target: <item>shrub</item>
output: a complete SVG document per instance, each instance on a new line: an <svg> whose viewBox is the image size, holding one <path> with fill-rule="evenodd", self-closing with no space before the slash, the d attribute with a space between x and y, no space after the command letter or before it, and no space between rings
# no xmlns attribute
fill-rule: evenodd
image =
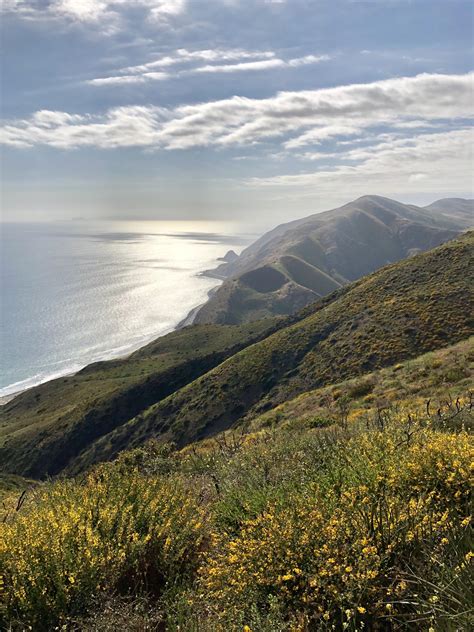
<svg viewBox="0 0 474 632"><path fill-rule="evenodd" d="M371 393L374 389L375 385L374 381L366 379L366 380L360 382L353 385L349 390L348 395L350 399L358 399Z"/></svg>
<svg viewBox="0 0 474 632"><path fill-rule="evenodd" d="M179 576L185 576L197 562L197 554L204 535L203 513L180 478L159 479L146 477L134 471L122 472L115 466L106 466L87 476L82 482L64 481L44 486L32 503L10 523L3 526L0 538L0 562L4 586L3 615L8 622L26 622L36 630L48 630L75 614L86 611L94 598L103 591L135 591L144 590L158 592Z"/></svg>
<svg viewBox="0 0 474 632"><path fill-rule="evenodd" d="M406 426L397 423L390 431L374 431L357 435L343 445L339 444L334 459L320 471L320 479L276 503L270 503L256 518L245 521L238 533L215 533L212 547L200 571L200 595L210 601L211 610L223 629L234 629L230 623L244 613L244 624L250 622L252 610L265 613L275 598L280 603L286 620L305 621L303 629L332 629L359 629L360 623L370 627L376 619L380 625L415 614L422 622L425 610L413 594L419 594L416 583L409 584L401 579L412 567L429 568L435 558L443 558L446 545L466 529L466 503L470 487L469 465L473 448L468 435L451 435L418 428L418 434L404 441Z"/></svg>

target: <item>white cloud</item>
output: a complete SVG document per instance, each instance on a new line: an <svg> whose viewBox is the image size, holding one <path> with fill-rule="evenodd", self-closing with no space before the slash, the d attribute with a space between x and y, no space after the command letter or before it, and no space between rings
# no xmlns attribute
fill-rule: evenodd
<svg viewBox="0 0 474 632"><path fill-rule="evenodd" d="M47 0L41 4L34 0L3 0L1 7L2 13L14 13L22 17L27 17L31 19L59 19L78 23L99 25L102 30L110 31L117 25L124 11L130 8L139 8L143 10L151 21L158 23L165 23L171 18L182 14L185 10L187 0ZM107 24L106 29L102 27Z"/></svg>
<svg viewBox="0 0 474 632"><path fill-rule="evenodd" d="M178 49L173 54L158 58L144 64L122 68L117 72L131 73L142 73L154 68L160 68L184 64L190 62L198 62L202 61L207 62L237 61L245 59L266 59L274 57L275 53L271 51L251 51L239 49L209 49L190 51L187 49Z"/></svg>
<svg viewBox="0 0 474 632"><path fill-rule="evenodd" d="M86 81L90 85L103 86L130 84L144 83L150 80L163 80L168 79L170 75L164 72L148 72L137 75L121 75L106 77L102 77Z"/></svg>
<svg viewBox="0 0 474 632"><path fill-rule="evenodd" d="M399 139L391 143L383 143L358 151L350 152L344 156L348 160L357 160L357 164L345 164L308 173L301 174L281 175L268 178L253 178L248 183L255 187L297 189L301 195L318 193L323 196L342 188L348 191L349 197L371 190L382 190L386 193L407 192L419 190L421 185L423 191L466 190L472 181L473 159L473 132L471 128L451 131L419 135L412 138Z"/></svg>
<svg viewBox="0 0 474 632"><path fill-rule="evenodd" d="M171 16L175 16L180 14L185 10L186 0L142 0L144 5L150 6L150 14L152 19L159 21L166 19Z"/></svg>
<svg viewBox="0 0 474 632"><path fill-rule="evenodd" d="M185 49L179 49L174 53L140 65L126 67L119 69L113 76L95 78L87 81L88 84L96 86L133 83L142 83L152 80L157 80L203 73L229 73L251 71L260 71L275 68L289 68L318 63L331 59L328 55L315 56L311 55L286 61L275 56L275 52L269 51L223 50L213 50L189 51ZM173 74L161 72L155 73L149 72L154 69L167 68L179 65L185 65L201 61L210 62L203 66L196 66L178 70ZM223 64L223 61L236 62Z"/></svg>
<svg viewBox="0 0 474 632"><path fill-rule="evenodd" d="M49 5L51 13L61 16L72 18L82 22L93 22L97 21L105 15L109 9L110 3L105 0L57 0Z"/></svg>
<svg viewBox="0 0 474 632"><path fill-rule="evenodd" d="M93 146L102 147L138 146L171 149L183 149L200 146L244 146L282 137L287 150L318 143L323 139L355 135L372 126L383 125L389 126L420 119L426 121L465 119L473 117L472 81L473 73L462 75L423 75L309 91L282 92L268 99L254 99L238 96L227 99L167 109L152 106L115 108L102 115L59 120L53 125L46 126L35 118L9 122L4 128L5 143L26 145L44 144L59 147Z"/></svg>
<svg viewBox="0 0 474 632"><path fill-rule="evenodd" d="M285 62L277 58L273 59L245 62L235 64L215 65L205 65L188 71L188 74L203 73L221 73L264 70L274 68L285 66Z"/></svg>
<svg viewBox="0 0 474 632"><path fill-rule="evenodd" d="M332 58L326 54L318 56L312 55L307 55L303 57L291 59L287 62L289 66L293 67L297 67L311 64L318 63L324 61L328 61Z"/></svg>
<svg viewBox="0 0 474 632"><path fill-rule="evenodd" d="M257 71L275 68L296 67L305 65L318 63L322 61L326 61L331 58L327 55L316 56L309 55L304 57L287 60L287 61L279 58L275 58L257 61L245 62L235 64L215 65L209 65L198 67L189 71L190 74L195 73L227 73L247 71Z"/></svg>

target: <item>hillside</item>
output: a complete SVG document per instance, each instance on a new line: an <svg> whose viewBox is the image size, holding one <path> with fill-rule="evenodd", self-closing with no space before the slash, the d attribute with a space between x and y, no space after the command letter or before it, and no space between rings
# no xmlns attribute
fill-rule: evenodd
<svg viewBox="0 0 474 632"><path fill-rule="evenodd" d="M84 476L41 483L18 502L18 493L4 499L0 533L0 562L3 590L0 611L0 629L47 631L57 629L97 632L164 630L187 632L327 632L338 630L446 631L472 629L473 621L470 513L474 443L465 428L472 427L474 338L381 370L311 391L252 421L246 433L230 431L180 450L155 442L121 454L117 461L101 465Z"/></svg>
<svg viewBox="0 0 474 632"><path fill-rule="evenodd" d="M11 473L28 472L34 477L56 474L72 459L97 439L212 368L247 345L260 339L279 325L275 319L242 326L205 325L182 329L160 338L137 351L126 358L92 364L72 376L57 379L28 390L0 408L0 470Z"/></svg>
<svg viewBox="0 0 474 632"><path fill-rule="evenodd" d="M337 209L317 214L279 226L248 247L238 258L219 266L212 274L227 279L195 316L195 323L217 322L233 324L270 316L295 313L304 306L333 291L384 266L441 244L474 223L474 206L471 200L441 200L425 208L407 205L380 196L364 196Z"/></svg>
<svg viewBox="0 0 474 632"><path fill-rule="evenodd" d="M466 228L472 227L474 220L474 200L459 198L445 198L432 203L424 208L450 220L454 219L456 222L463 223Z"/></svg>
<svg viewBox="0 0 474 632"><path fill-rule="evenodd" d="M307 307L277 332L237 354L206 374L93 444L78 460L72 469L84 467L98 460L109 459L122 449L140 444L149 437L160 436L182 445L217 433L304 391L371 371L463 339L472 334L474 306L472 294L466 290L466 273L474 264L474 232L428 252L387 267Z"/></svg>
<svg viewBox="0 0 474 632"><path fill-rule="evenodd" d="M225 333L226 353L212 355L212 366L205 365L205 345L200 351L202 359L170 369L175 381L169 379L169 373L155 370L153 377L142 377L137 388L133 373L151 362L147 352L134 353L130 366L127 360L112 364L107 370L112 375L117 371L125 385L132 377L131 385L97 400L92 399L68 415L61 403L67 395L59 380L22 396L2 410L4 443L0 451L4 471L31 477L39 477L64 470L76 473L95 462L112 458L121 450L139 445L153 436L182 445L218 433L305 391L371 371L466 338L473 333L472 296L466 289L466 271L472 269L474 232L436 249L389 266L338 291L306 308L296 316L269 325L259 324L260 330L230 327L216 330ZM154 343L167 357L176 340L186 340L186 348L196 344L199 332L205 332L201 326L188 328ZM108 388L109 378L92 367L76 377L77 388L101 388L104 377ZM271 335L264 335L267 326L277 328ZM230 350L228 336L233 337L235 348ZM38 414L45 421L41 426L36 420ZM88 371L95 381L88 385ZM208 330L213 345L219 344ZM145 397L137 399L136 393L143 393Z"/></svg>

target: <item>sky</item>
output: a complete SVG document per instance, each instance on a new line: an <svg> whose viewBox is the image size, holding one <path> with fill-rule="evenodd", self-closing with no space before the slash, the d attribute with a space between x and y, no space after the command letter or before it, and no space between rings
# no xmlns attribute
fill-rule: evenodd
<svg viewBox="0 0 474 632"><path fill-rule="evenodd" d="M63 219L207 219L234 220L266 226L332 208L366 194L377 194L420 205L443 197L473 197L473 2L462 0L2 0L2 100L1 104L2 182L1 204L3 221L37 221Z"/></svg>

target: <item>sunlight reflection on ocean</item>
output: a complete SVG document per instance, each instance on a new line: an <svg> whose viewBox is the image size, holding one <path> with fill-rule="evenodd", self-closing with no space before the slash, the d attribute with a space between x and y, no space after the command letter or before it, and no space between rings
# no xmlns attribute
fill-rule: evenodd
<svg viewBox="0 0 474 632"><path fill-rule="evenodd" d="M222 256L230 249L240 252L253 236L239 233L238 226L221 222L116 221L105 223L5 224L1 225L1 326L2 330L0 396L5 396L51 378L75 371L91 362L124 355L151 340L172 330L192 309L205 301L209 291L220 283L214 279L200 276L199 272L214 268Z"/></svg>

